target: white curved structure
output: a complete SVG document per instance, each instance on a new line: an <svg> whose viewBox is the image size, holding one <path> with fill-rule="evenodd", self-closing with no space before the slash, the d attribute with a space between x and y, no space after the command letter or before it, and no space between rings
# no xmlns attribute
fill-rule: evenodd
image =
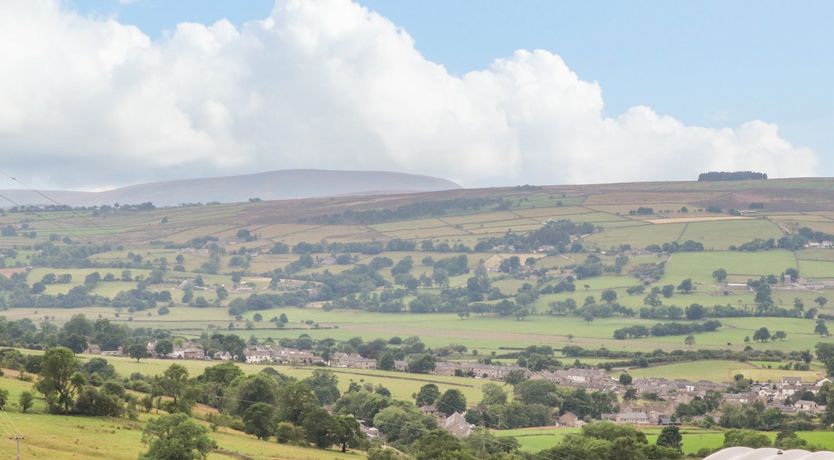
<svg viewBox="0 0 834 460"><path fill-rule="evenodd" d="M719 451L705 458L704 460L834 460L834 452L827 451L811 452L797 449L789 450L783 450L775 448L763 448L755 449L747 447L730 447Z"/></svg>

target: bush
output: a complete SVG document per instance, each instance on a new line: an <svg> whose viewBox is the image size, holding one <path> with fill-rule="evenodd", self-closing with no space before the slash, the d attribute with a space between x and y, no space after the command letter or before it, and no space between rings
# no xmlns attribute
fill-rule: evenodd
<svg viewBox="0 0 834 460"><path fill-rule="evenodd" d="M288 422L280 422L275 429L275 436L278 443L285 444L303 444L305 441L305 433L303 429Z"/></svg>

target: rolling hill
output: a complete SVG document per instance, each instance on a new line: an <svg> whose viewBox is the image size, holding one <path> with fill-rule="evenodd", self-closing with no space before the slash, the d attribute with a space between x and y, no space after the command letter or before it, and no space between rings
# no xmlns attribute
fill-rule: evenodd
<svg viewBox="0 0 834 460"><path fill-rule="evenodd" d="M340 196L439 191L460 188L454 182L434 177L383 171L348 171L299 169L274 171L242 175L165 181L133 185L97 192L65 191L58 190L44 191L45 195L60 203L75 206L103 205L116 203L131 204L151 202L157 206L172 206L184 203L211 202L244 202L252 198L267 200ZM25 205L51 204L49 200L40 194L30 190L17 189L0 191L13 202Z"/></svg>

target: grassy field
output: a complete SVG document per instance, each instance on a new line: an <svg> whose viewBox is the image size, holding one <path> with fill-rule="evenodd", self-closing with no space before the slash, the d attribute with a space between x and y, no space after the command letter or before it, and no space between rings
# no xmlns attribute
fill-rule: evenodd
<svg viewBox="0 0 834 460"><path fill-rule="evenodd" d="M121 278L122 266L139 257L156 268L164 257L168 267L162 283L147 287L152 291L169 290L174 304L169 315L159 316L155 308L134 312L91 306L75 309L41 308L34 299L33 305L2 312L7 319L29 318L38 323L45 318L58 324L79 313L137 327L166 328L185 340L206 332L233 331L245 338L276 339L306 333L315 338L362 339L419 336L430 348L461 344L482 355L535 344L646 351L683 349L683 336L653 337L618 342L611 337L615 329L635 325L650 326L661 321L632 318L597 318L589 324L578 317L546 316L550 303L571 298L581 305L588 295L598 300L605 289L614 289L623 305L638 311L644 307L644 295L627 295L626 289L641 282L629 273L640 263L666 263L664 277L646 289L694 279L696 292L662 299L664 305L723 304L753 308L753 293L744 286L716 285L711 272L725 267L733 284L798 267L803 277L815 279L834 278L834 250L815 249L738 252L726 248L755 239L777 238L803 224L822 229L834 223L834 194L829 179L767 181L760 183L657 183L464 190L425 195L366 196L212 205L109 214L46 212L39 218L33 214L9 212L0 216L0 225L28 225L39 231L36 238L0 237L0 248L15 249L4 258L6 266L27 265L38 252L33 244L46 241L58 220L76 242L111 245L110 250L90 256L80 268L32 268L27 277L30 285L49 273L72 275L72 283L47 286L46 294L63 294L83 284L85 276L95 271ZM629 243L635 251L622 271L576 281L576 293L543 294L531 304L537 311L525 320L473 315L463 319L454 314L390 314L361 311L323 311L320 302L312 302L305 308L277 308L258 312L265 320L246 325L256 314L248 311L240 321L228 315L228 302L254 294L280 292L268 288L271 276L299 258L299 254L268 254L274 242L386 242L395 237L414 241L417 250L353 255L357 263L368 263L375 257L389 257L395 263L410 255L415 262L411 276L432 275L432 268L420 263L427 255L436 260L459 255L455 253L419 250L421 241L477 244L482 237L529 232L554 219L595 223L596 232L580 237L584 252L555 255L501 252L500 256L534 257L536 269L550 268L552 277L582 263L595 249L605 265L612 266L618 254L607 251ZM722 319L723 327L714 333L696 334L696 348L740 350L749 345L743 341L761 326L788 332L787 341L748 344L755 349L811 350L817 342L833 340L813 335L813 320L761 318ZM441 199L504 198L502 204L469 205L366 224L348 219L330 224L309 221L325 214L382 209ZM216 284L225 286L231 295L220 307L194 308L183 305L181 282L195 279L210 255L208 249L183 246L188 240L209 235L216 237L220 253L217 274L199 274L208 286L193 293L213 304ZM511 299L524 284L541 287L557 283L526 272L515 276L490 270L492 286ZM798 297L809 309L818 295L834 298L834 289L815 290L776 285L772 291L775 304L789 308ZM315 253L316 266L291 275L281 271L281 277L300 278L350 270L353 264L332 264L335 254ZM654 255L639 251L647 245L690 240L702 241L707 252ZM469 272L449 278L449 287L464 287L481 262L497 256L496 252L468 252ZM99 282L92 292L109 298L136 287L136 282ZM766 203L765 208L744 217L729 215L728 209L746 209L752 201ZM420 293L440 294L439 286L421 287L403 297L406 304ZM279 331L268 320L283 313L290 317L288 327ZM229 266L234 254L249 253L245 268ZM236 232L245 228L258 237L254 241L240 242ZM129 270L134 277L148 277L152 270L143 265ZM639 205L653 208L651 215L630 215ZM244 269L243 285L234 285L231 273ZM765 378L780 376L774 369L753 369ZM393 288L394 277L386 267L378 272ZM180 255L184 272L170 269ZM720 379L731 372L716 363ZM723 212L704 212L711 205L719 205ZM834 301L820 313L834 313ZM378 378L374 376L353 376L345 378Z"/></svg>
<svg viewBox="0 0 834 460"><path fill-rule="evenodd" d="M346 391L351 382L368 383L375 385L382 385L389 389L395 399L413 400L413 396L423 384L434 383L443 391L452 388L458 389L466 396L468 403L475 405L481 398L481 387L488 380L444 376L426 375L365 369L327 368L339 377L339 387L342 392ZM147 359L138 362L125 357L107 357L108 362L112 364L120 375L127 376L135 372L150 375L160 374L173 363L181 364L187 368L192 377L199 375L207 367L219 364L219 361ZM314 370L321 368L311 366L303 367L276 365L271 366L240 363L235 363L246 373L257 373L267 367L271 367L284 374L300 379L310 376ZM93 355L79 355L81 360L90 359ZM506 385L506 390L511 393L511 387Z"/></svg>
<svg viewBox="0 0 834 460"><path fill-rule="evenodd" d="M544 427L494 431L499 436L513 436L520 442L523 451L536 452L552 447L560 442L566 434L581 432L579 428L562 428ZM706 429L684 425L681 429L683 441L683 451L687 454L695 454L702 448L713 449L719 448L723 445L724 433L721 429ZM831 432L817 431L796 432L799 437L811 443L827 449L834 449L834 437ZM649 443L654 445L661 430L659 427L638 427L646 436ZM771 439L775 438L776 432L764 432Z"/></svg>
<svg viewBox="0 0 834 460"><path fill-rule="evenodd" d="M43 400L36 399L36 405L27 413L20 413L16 403L21 392L31 388L31 384L7 377L0 377L0 387L9 391L11 402L5 411L0 411L0 456L2 460L15 458L15 442L9 437L21 433L25 437L21 443L21 458L66 460L84 458L94 459L135 460L147 447L141 443L142 430L146 421L156 414L141 414L138 421L120 418L88 417L53 415L44 413ZM328 460L365 458L361 452L343 454L339 452L282 445L274 442L260 441L250 435L222 428L210 434L221 449L233 453L232 455L216 452L209 455L209 459L215 460L241 458L303 460Z"/></svg>
<svg viewBox="0 0 834 460"><path fill-rule="evenodd" d="M704 380L719 382L732 382L735 375L741 374L756 381L764 381L779 382L782 377L791 376L801 377L804 382L815 382L826 375L824 370L800 371L772 369L766 368L764 364L760 365L735 361L717 360L709 360L670 364L643 368L633 368L627 372L636 378L645 377L663 377L669 379L684 379L693 381Z"/></svg>

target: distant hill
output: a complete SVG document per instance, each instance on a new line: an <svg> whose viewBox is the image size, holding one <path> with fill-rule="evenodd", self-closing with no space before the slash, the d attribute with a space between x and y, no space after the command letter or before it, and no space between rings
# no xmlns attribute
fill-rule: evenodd
<svg viewBox="0 0 834 460"><path fill-rule="evenodd" d="M244 202L252 198L267 200L355 195L385 194L440 191L461 188L457 183L444 179L419 175L381 171L350 171L300 169L273 171L253 174L219 177L176 180L133 185L99 192L86 192L51 190L42 193L63 204L78 206L113 204L134 204L150 202L157 206L170 206L184 203L209 202ZM27 190L5 190L0 193L19 204L53 204L38 193ZM1 206L6 207L12 204L5 201Z"/></svg>

